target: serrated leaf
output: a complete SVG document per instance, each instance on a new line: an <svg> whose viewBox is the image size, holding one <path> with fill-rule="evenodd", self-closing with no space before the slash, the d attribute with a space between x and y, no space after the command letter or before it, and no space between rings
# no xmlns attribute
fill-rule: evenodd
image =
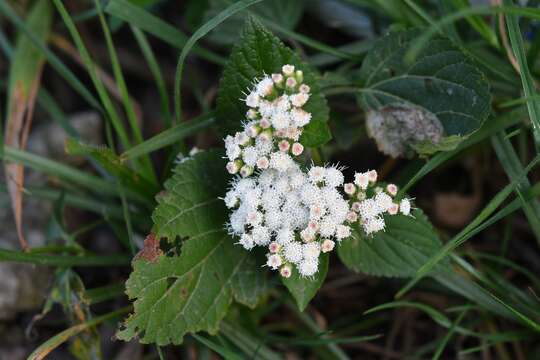
<svg viewBox="0 0 540 360"><path fill-rule="evenodd" d="M197 155L194 159L188 159L173 170L173 176L165 182L165 191L157 196L158 206L152 215L155 228L154 232L159 237L164 237L173 242L177 236L194 236L209 230L219 228L223 229L226 221L226 209L219 197L225 193L227 178L224 161L221 152L215 151L209 151Z"/></svg>
<svg viewBox="0 0 540 360"><path fill-rule="evenodd" d="M265 1L252 7L249 11L254 15L274 21L284 28L291 30L295 27L302 15L305 3L304 0L297 0L293 1L287 0L273 0L271 1ZM231 45L238 41L238 29L241 28L245 18L245 14L239 14L230 18L209 34L208 39L215 43L223 45ZM234 3L234 0L209 0L209 7L204 16L205 20L210 19L228 6Z"/></svg>
<svg viewBox="0 0 540 360"><path fill-rule="evenodd" d="M365 236L357 227L353 227L353 237L343 241L338 247L338 256L347 267L355 271L377 276L396 277L412 277L416 272L430 257L438 252L442 246L437 235L426 216L419 210L415 210L411 216L396 215L385 217L386 229L371 236ZM447 266L446 262L440 266Z"/></svg>
<svg viewBox="0 0 540 360"><path fill-rule="evenodd" d="M134 259L132 273L126 284L127 294L134 302L134 313L128 317L118 335L119 339L128 340L138 336L143 343L156 343L160 345L181 343L185 334L189 332L206 331L212 334L217 333L220 322L226 314L233 299L250 306L256 304L266 286L264 276L259 267L253 267L253 254L236 245L224 229L226 209L220 197L225 191L226 176L221 151L208 151L196 155L179 164L174 171L174 175L165 184L165 194L158 198L158 205L153 215L157 236L166 237L171 241L178 237L188 239L183 242L180 255L168 255L160 254L150 262L142 256Z"/></svg>
<svg viewBox="0 0 540 360"><path fill-rule="evenodd" d="M248 18L240 40L233 48L231 55L221 78L217 100L218 124L223 135L230 134L240 130L242 122L245 118L247 107L241 99L245 98L245 93L252 85L253 80L267 74L279 72L283 64L293 64L297 69L301 69L304 73L304 82L311 87L311 97L303 108L312 114L311 122L305 128L300 140L305 146L312 147L319 146L330 140L331 136L327 123L329 115L329 111L326 100L319 87L317 74L310 66L301 61L300 57L266 29L254 18Z"/></svg>
<svg viewBox="0 0 540 360"><path fill-rule="evenodd" d="M421 30L407 30L409 31L392 32L378 40L365 59L360 72L359 85L363 88L358 98L365 109L385 114L398 107L412 108L431 116L435 116L444 130L440 147L437 140L429 146L425 143L415 149L422 154L430 154L440 150L447 150L450 144L454 149L459 141L445 142L445 137L454 136L458 139L468 136L479 128L490 113L490 100L489 85L483 73L477 69L471 60L446 38L433 38L411 65L405 61L405 55L413 39L419 35Z"/></svg>
<svg viewBox="0 0 540 360"><path fill-rule="evenodd" d="M312 277L301 277L296 267L293 267L291 276L288 278L282 278L282 282L287 288L295 300L298 307L301 311L303 311L322 285L326 277L328 271L329 257L328 253L322 254L319 260L319 268L317 273Z"/></svg>
<svg viewBox="0 0 540 360"><path fill-rule="evenodd" d="M249 253L247 253L243 262L232 281L232 286L234 290L234 297L235 301L251 308L255 308L263 296L264 297L268 292L270 286L266 272L262 271L261 264L264 264L264 256L255 256L255 249ZM237 245L236 251L241 251Z"/></svg>

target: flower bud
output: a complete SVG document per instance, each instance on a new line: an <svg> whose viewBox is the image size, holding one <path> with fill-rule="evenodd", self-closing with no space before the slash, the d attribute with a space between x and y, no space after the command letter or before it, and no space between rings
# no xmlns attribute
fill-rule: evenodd
<svg viewBox="0 0 540 360"><path fill-rule="evenodd" d="M292 269L290 265L285 265L280 268L280 275L285 278L289 278L290 277L292 273Z"/></svg>
<svg viewBox="0 0 540 360"><path fill-rule="evenodd" d="M243 164L244 163L240 160L236 160L234 161L228 162L226 166L227 171L231 174L236 174L241 168Z"/></svg>
<svg viewBox="0 0 540 360"><path fill-rule="evenodd" d="M295 68L294 65L287 64L282 66L282 71L285 76L292 76L294 72Z"/></svg>
<svg viewBox="0 0 540 360"><path fill-rule="evenodd" d="M243 165L240 170L240 175L245 178L253 174L254 170L253 167L247 165Z"/></svg>
<svg viewBox="0 0 540 360"><path fill-rule="evenodd" d="M298 156L302 154L304 150L304 146L300 143L297 142L292 145L292 153L294 156Z"/></svg>

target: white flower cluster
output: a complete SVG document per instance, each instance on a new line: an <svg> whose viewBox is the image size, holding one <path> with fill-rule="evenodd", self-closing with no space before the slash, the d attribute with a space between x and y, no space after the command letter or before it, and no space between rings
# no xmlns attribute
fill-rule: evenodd
<svg viewBox="0 0 540 360"><path fill-rule="evenodd" d="M303 83L303 72L295 69L294 65L284 65L281 73L266 75L261 79L255 82L253 88L244 100L249 109L246 115L247 120L244 125L243 131L237 132L234 136L230 135L225 138L226 155L229 161L226 167L230 174L240 173L242 177L250 176L257 169L275 169L283 172L292 167L294 163L292 156L298 156L303 153L304 147L299 141L303 128L311 121L311 114L302 109L310 97L310 87Z"/></svg>
<svg viewBox="0 0 540 360"><path fill-rule="evenodd" d="M264 77L256 82L245 100L249 109L243 131L225 137L226 155L229 161L226 166L229 173L241 175L234 180L224 199L226 205L231 211L228 227L229 233L239 238L239 244L249 251L257 245L268 248L266 265L274 270L278 270L283 277L290 277L294 266L303 277L313 276L318 270L320 255L333 250L335 244L351 236L350 224L358 221L368 235L385 229L384 214L409 214L411 205L407 198L399 204L393 202L398 188L392 184L383 189L376 185L377 173L372 171L355 175L355 183L344 184L344 177L339 168L313 166L305 173L293 159L303 153L304 147L299 141L304 126L310 122L311 114L302 109L310 97L310 87L303 83L303 73L290 65L283 65L281 73ZM337 190L342 187L349 196L349 201Z"/></svg>
<svg viewBox="0 0 540 360"><path fill-rule="evenodd" d="M411 213L411 200L407 198L402 199L398 204L394 198L399 190L395 184L389 184L384 187L377 185L377 172L374 170L362 173L355 173L354 179L354 183L348 183L344 184L344 191L349 195L351 204L351 210L347 216L347 221L351 223L358 221L364 231L368 235L373 234L385 229L385 221L383 216L386 214L393 215L400 213L407 216Z"/></svg>
<svg viewBox="0 0 540 360"><path fill-rule="evenodd" d="M240 237L239 243L248 251L255 246L268 246L267 266L275 270L279 269L282 276L289 277L294 264L302 276L311 276L317 273L320 253L332 251L336 241L340 241L350 236L351 230L345 223L349 212L349 205L337 189L343 184L343 175L340 170L334 167L323 167L313 166L306 175L298 166L295 162L286 172L272 169L263 170L257 177L240 178L234 182L231 189L225 196L225 204L233 210L230 217L229 232Z"/></svg>

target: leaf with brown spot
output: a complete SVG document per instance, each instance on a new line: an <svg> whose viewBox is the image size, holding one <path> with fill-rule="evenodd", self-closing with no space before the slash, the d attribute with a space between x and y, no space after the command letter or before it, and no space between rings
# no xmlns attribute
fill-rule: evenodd
<svg viewBox="0 0 540 360"><path fill-rule="evenodd" d="M147 262L153 263L157 261L163 254L163 252L160 248L160 244L159 240L155 235L151 233L145 238L143 248L135 257L134 260L144 260Z"/></svg>
<svg viewBox="0 0 540 360"><path fill-rule="evenodd" d="M8 94L8 104L5 134L5 145L20 149L25 149L31 125L35 103L45 59L24 34L19 34L10 67ZM5 168L6 181L13 209L17 232L22 249L27 249L28 245L22 229L22 200L24 180L24 167L18 164L6 163ZM28 16L26 22L28 28L42 40L46 41L51 29L53 12L49 1L37 1Z"/></svg>

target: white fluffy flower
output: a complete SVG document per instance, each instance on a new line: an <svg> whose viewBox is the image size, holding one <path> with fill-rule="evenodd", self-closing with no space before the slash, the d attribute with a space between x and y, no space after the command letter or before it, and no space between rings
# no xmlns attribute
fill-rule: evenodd
<svg viewBox="0 0 540 360"><path fill-rule="evenodd" d="M309 260L316 259L318 258L321 251L320 246L317 242L312 242L303 245L303 256L305 260Z"/></svg>
<svg viewBox="0 0 540 360"><path fill-rule="evenodd" d="M258 106L259 106L259 102L260 98L257 92L252 92L246 97L245 101L247 106L250 107L254 108Z"/></svg>
<svg viewBox="0 0 540 360"><path fill-rule="evenodd" d="M291 157L287 154L279 152L276 152L271 154L270 159L270 168L275 169L282 172L286 171L294 166L294 163Z"/></svg>
<svg viewBox="0 0 540 360"><path fill-rule="evenodd" d="M301 107L305 105L309 98L309 94L305 93L296 93L298 94L291 95L290 98L291 104L296 107Z"/></svg>
<svg viewBox="0 0 540 360"><path fill-rule="evenodd" d="M378 207L378 212L381 213L388 211L388 210L393 204L393 200L391 196L383 192L381 192L376 195L374 199L376 203L377 209Z"/></svg>
<svg viewBox="0 0 540 360"><path fill-rule="evenodd" d="M257 161L259 157L259 154L256 148L252 146L248 146L243 149L242 154L242 158L245 164L252 167L255 166Z"/></svg>
<svg viewBox="0 0 540 360"><path fill-rule="evenodd" d="M375 217L366 221L363 227L367 235L378 232L385 229L385 222L383 218L381 217Z"/></svg>
<svg viewBox="0 0 540 360"><path fill-rule="evenodd" d="M256 90L257 94L261 97L264 97L269 95L272 93L273 89L274 82L273 81L269 76L265 76L256 86Z"/></svg>
<svg viewBox="0 0 540 360"><path fill-rule="evenodd" d="M354 179L354 183L362 189L364 190L367 189L369 182L369 178L367 173L357 173L354 175L355 181Z"/></svg>
<svg viewBox="0 0 540 360"><path fill-rule="evenodd" d="M255 245L253 239L251 235L247 233L245 233L240 237L239 244L241 245L247 250L251 250Z"/></svg>
<svg viewBox="0 0 540 360"><path fill-rule="evenodd" d="M333 187L337 187L342 185L344 181L344 177L342 172L336 168L332 167L330 167L325 169L325 179L326 185Z"/></svg>
<svg viewBox="0 0 540 360"><path fill-rule="evenodd" d="M303 251L302 244L301 244L297 242L291 242L284 245L284 256L286 260L290 262L295 264L300 262L302 260L303 256Z"/></svg>
<svg viewBox="0 0 540 360"><path fill-rule="evenodd" d="M407 216L410 215L411 209L411 203L409 199L405 198L403 199L402 199L399 205L399 209L402 214Z"/></svg>
<svg viewBox="0 0 540 360"><path fill-rule="evenodd" d="M342 226L341 224L336 226L336 237L338 240L342 240L349 237L351 234L351 230L349 226L343 225Z"/></svg>
<svg viewBox="0 0 540 360"><path fill-rule="evenodd" d="M258 226L253 228L252 234L254 243L258 245L267 245L270 241L270 233L266 227L262 226Z"/></svg>
<svg viewBox="0 0 540 360"><path fill-rule="evenodd" d="M301 262L298 266L299 273L303 276L306 277L312 276L317 272L318 268L318 259L312 260L314 259L308 259L310 260L305 260Z"/></svg>
<svg viewBox="0 0 540 360"><path fill-rule="evenodd" d="M308 174L310 182L316 183L324 181L325 177L325 169L322 167L318 166L314 166L309 170Z"/></svg>

